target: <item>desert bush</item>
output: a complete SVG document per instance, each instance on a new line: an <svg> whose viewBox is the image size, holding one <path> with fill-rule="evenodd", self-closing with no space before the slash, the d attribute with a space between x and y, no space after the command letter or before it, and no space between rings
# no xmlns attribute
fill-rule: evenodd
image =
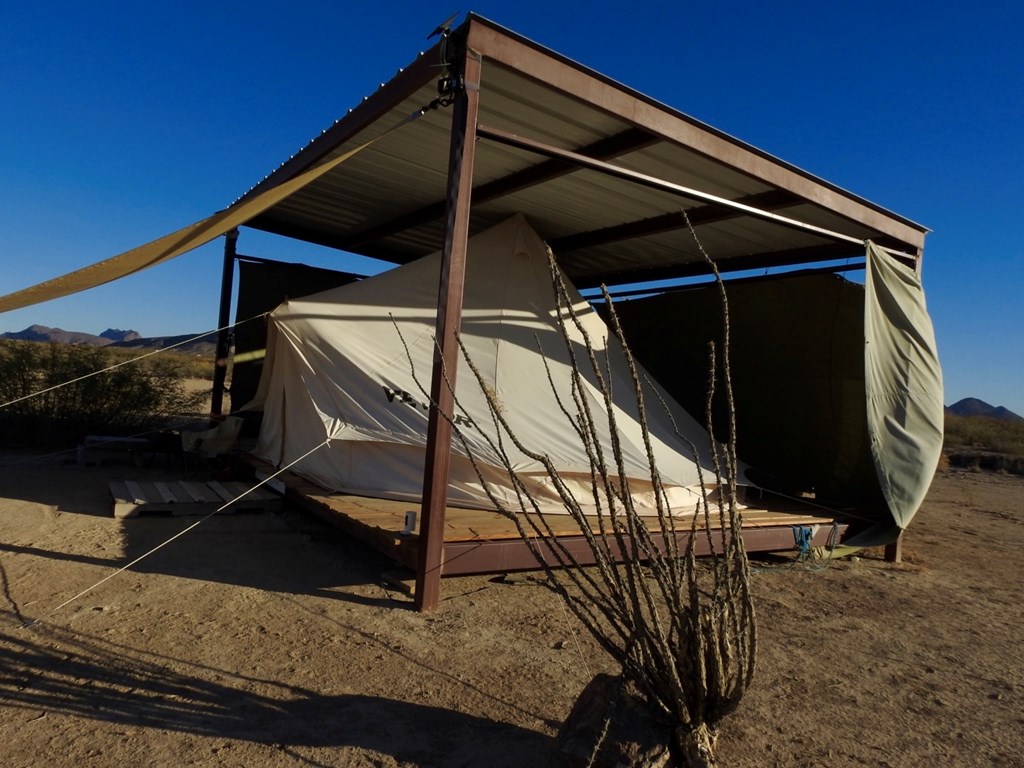
<svg viewBox="0 0 1024 768"><path fill-rule="evenodd" d="M173 350L162 351L158 356L141 361L140 365L148 365L155 364L171 369L176 376L184 378L203 379L212 379L214 371L214 361L213 356L196 355L188 352ZM106 347L102 349L108 354L111 364L133 359L152 350L144 348L132 348Z"/></svg>
<svg viewBox="0 0 1024 768"><path fill-rule="evenodd" d="M962 453L968 450L1006 454L1012 457L1024 458L1024 421L991 418L980 416L963 416L947 413L945 417L945 435L944 446L948 452L957 452Z"/></svg>
<svg viewBox="0 0 1024 768"><path fill-rule="evenodd" d="M1003 453L995 453L973 450L964 450L962 451L954 451L944 454L946 467L976 471L987 471L1011 474L1024 475L1024 456L1014 456Z"/></svg>
<svg viewBox="0 0 1024 768"><path fill-rule="evenodd" d="M8 405L0 408L0 440L7 445L47 445L71 442L88 433L130 434L156 428L170 417L196 412L205 397L205 393L188 393L183 383L192 371L175 359L158 356L110 370L103 370L120 361L102 347L10 341L0 344L0 403Z"/></svg>

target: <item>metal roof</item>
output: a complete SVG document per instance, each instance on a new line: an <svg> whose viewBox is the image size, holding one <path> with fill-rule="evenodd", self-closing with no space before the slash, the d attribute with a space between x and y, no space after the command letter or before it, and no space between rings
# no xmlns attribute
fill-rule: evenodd
<svg viewBox="0 0 1024 768"><path fill-rule="evenodd" d="M863 255L862 240L870 239L915 261L921 254L927 229L636 92L478 16L470 15L450 36L428 50L244 196L243 200L376 137L384 137L324 176L250 221L248 226L401 264L440 249L445 235L445 203L450 147L451 109L435 108L402 125L408 118L436 100L445 57L458 45L482 58L470 235L521 212L551 245L568 275L579 287L675 277L707 270L689 225L722 271L812 262Z"/></svg>

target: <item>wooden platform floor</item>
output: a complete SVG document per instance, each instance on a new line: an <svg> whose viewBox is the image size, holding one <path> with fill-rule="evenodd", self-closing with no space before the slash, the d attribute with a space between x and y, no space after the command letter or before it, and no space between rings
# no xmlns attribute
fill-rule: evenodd
<svg viewBox="0 0 1024 768"><path fill-rule="evenodd" d="M330 492L296 475L286 472L278 477L288 500L365 542L403 565L414 569L418 555L418 534L404 532L410 511L417 516L417 531L420 502L386 500ZM521 539L512 520L497 512L449 507L446 513L444 531L444 575L484 573L537 568L537 563ZM754 504L748 501L743 514L744 540L749 551L776 551L795 547L794 527L815 527L813 544L824 545L833 533L833 518L808 505L788 500L773 499ZM584 538L569 515L548 515L548 521L556 535L571 551L585 557L589 550ZM259 477L265 477L274 471L268 466L248 456L247 461L255 467ZM698 538L697 554L709 554L708 538L702 533ZM689 536L689 521L681 518L679 539ZM596 518L592 529L598 530ZM712 523L713 532L719 527Z"/></svg>

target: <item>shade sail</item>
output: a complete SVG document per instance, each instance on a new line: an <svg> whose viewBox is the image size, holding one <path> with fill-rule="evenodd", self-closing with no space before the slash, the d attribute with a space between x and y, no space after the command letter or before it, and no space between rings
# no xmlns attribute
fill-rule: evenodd
<svg viewBox="0 0 1024 768"><path fill-rule="evenodd" d="M421 115L415 112L410 117L379 136L333 158L318 166L226 209L151 242L75 271L0 297L0 312L11 311L83 291L147 269L170 260L208 243L252 219L337 167L384 136Z"/></svg>

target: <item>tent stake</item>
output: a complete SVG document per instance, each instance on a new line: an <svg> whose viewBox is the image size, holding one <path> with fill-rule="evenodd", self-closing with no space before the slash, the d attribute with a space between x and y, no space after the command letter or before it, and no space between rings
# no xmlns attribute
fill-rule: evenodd
<svg viewBox="0 0 1024 768"><path fill-rule="evenodd" d="M884 558L885 562L898 564L902 562L903 548L903 536L901 532L899 537L893 542L885 546L884 551Z"/></svg>

